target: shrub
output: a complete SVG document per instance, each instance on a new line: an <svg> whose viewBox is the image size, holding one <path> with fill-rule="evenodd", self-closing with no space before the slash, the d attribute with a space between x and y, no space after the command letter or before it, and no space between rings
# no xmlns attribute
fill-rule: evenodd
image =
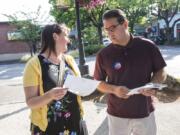
<svg viewBox="0 0 180 135"><path fill-rule="evenodd" d="M87 45L89 46L85 46L85 48L84 48L86 56L92 55L97 53L100 49L104 48L104 46L102 45Z"/></svg>
<svg viewBox="0 0 180 135"><path fill-rule="evenodd" d="M165 45L180 45L180 40L173 40L175 41L171 41L169 44L167 40L165 43Z"/></svg>
<svg viewBox="0 0 180 135"><path fill-rule="evenodd" d="M20 62L25 63L32 58L30 54L27 54L25 55L20 58Z"/></svg>
<svg viewBox="0 0 180 135"><path fill-rule="evenodd" d="M180 40L176 40L172 43L175 45L180 45Z"/></svg>
<svg viewBox="0 0 180 135"><path fill-rule="evenodd" d="M102 45L86 45L88 46L84 46L85 55L88 56L96 54L100 49L104 48L104 46ZM74 58L78 58L79 56L79 52L77 48L76 50L70 51L67 53L70 55L74 57Z"/></svg>
<svg viewBox="0 0 180 135"><path fill-rule="evenodd" d="M75 58L78 58L79 56L79 52L77 48L76 50L75 50L68 52L68 54Z"/></svg>

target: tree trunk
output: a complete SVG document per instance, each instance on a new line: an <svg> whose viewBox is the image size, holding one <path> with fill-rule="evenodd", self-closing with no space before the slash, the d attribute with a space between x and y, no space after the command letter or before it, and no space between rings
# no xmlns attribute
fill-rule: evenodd
<svg viewBox="0 0 180 135"><path fill-rule="evenodd" d="M33 55L32 46L30 49L31 58Z"/></svg>
<svg viewBox="0 0 180 135"><path fill-rule="evenodd" d="M32 45L32 50L33 54L36 54L37 51L36 42L33 42Z"/></svg>
<svg viewBox="0 0 180 135"><path fill-rule="evenodd" d="M103 44L102 39L103 39L102 32L102 28L99 24L97 28L99 37L99 43L102 44Z"/></svg>
<svg viewBox="0 0 180 135"><path fill-rule="evenodd" d="M28 42L28 47L29 45L31 57L35 55L33 54L35 54L37 49L36 48L36 43L32 42Z"/></svg>
<svg viewBox="0 0 180 135"><path fill-rule="evenodd" d="M32 46L31 42L28 42L29 50L31 57L33 56Z"/></svg>
<svg viewBox="0 0 180 135"><path fill-rule="evenodd" d="M166 33L167 43L169 44L171 40L171 30L169 26L169 22L168 21L164 21L166 22Z"/></svg>

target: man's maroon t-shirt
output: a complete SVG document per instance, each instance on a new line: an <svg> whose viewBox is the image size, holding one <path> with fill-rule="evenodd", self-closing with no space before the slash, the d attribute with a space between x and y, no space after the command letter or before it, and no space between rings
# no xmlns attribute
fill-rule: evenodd
<svg viewBox="0 0 180 135"><path fill-rule="evenodd" d="M109 83L114 85L125 86L131 89L142 86L151 81L152 73L156 72L166 66L166 64L158 48L154 43L149 40L143 38L130 36L132 37L126 47L123 47L119 45L112 44L104 48L97 54L96 63L94 74L94 78L97 80L105 81ZM108 107L107 112L112 115L123 118L142 118L148 116L154 109L151 97L147 97L140 94L131 96L127 99L123 99L116 96L112 94L108 94Z"/></svg>

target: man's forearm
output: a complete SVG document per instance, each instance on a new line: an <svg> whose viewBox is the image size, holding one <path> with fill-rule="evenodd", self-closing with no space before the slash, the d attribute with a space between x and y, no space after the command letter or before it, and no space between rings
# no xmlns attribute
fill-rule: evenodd
<svg viewBox="0 0 180 135"><path fill-rule="evenodd" d="M167 75L164 69L164 68L154 73L153 74L151 81L151 82L158 83L163 83L166 79Z"/></svg>
<svg viewBox="0 0 180 135"><path fill-rule="evenodd" d="M102 92L105 93L113 94L120 98L127 99L129 96L126 94L130 91L129 90L127 87L123 86L118 86L109 84L105 82L101 82L98 86L97 89Z"/></svg>
<svg viewBox="0 0 180 135"><path fill-rule="evenodd" d="M113 93L115 88L115 86L113 85L111 85L107 83L102 81L102 83L101 81L97 88L98 90L104 93Z"/></svg>

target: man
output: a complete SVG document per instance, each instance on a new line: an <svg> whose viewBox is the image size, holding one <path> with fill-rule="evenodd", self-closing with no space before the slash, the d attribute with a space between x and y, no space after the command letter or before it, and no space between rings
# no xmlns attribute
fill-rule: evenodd
<svg viewBox="0 0 180 135"><path fill-rule="evenodd" d="M110 10L105 12L103 16L103 20L104 28L112 42L111 44L103 49L97 54L95 70L94 74L94 78L101 81L98 87L99 91L103 92L108 94L108 107L107 109L108 115L109 135L131 135L129 134L138 135L156 135L156 125L153 111L154 109L151 96L155 95L155 90L149 89L145 89L139 90L140 94L133 95L129 96L127 94L131 89L142 86L150 82L158 83L162 83L166 79L166 75L164 69L166 65L159 50L155 44L151 41L146 39L134 36L128 32L128 22L123 12L118 9Z"/></svg>

